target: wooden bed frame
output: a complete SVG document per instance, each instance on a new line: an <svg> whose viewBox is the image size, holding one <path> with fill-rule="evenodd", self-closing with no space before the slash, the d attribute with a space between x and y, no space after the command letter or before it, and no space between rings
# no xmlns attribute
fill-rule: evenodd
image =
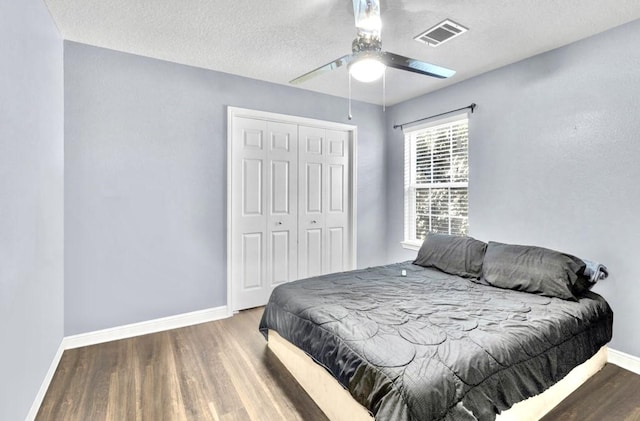
<svg viewBox="0 0 640 421"><path fill-rule="evenodd" d="M331 421L373 421L374 419L367 409L354 400L347 390L321 366L313 361L311 357L279 335L276 331L268 330L268 346ZM509 410L503 412L497 416L496 421L534 421L540 419L604 366L607 360L607 347L603 346L596 354L584 363L576 367L560 381L542 393L513 405Z"/></svg>

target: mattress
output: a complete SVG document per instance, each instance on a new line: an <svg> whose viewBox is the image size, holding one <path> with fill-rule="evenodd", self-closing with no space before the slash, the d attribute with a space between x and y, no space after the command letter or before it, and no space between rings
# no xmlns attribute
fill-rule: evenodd
<svg viewBox="0 0 640 421"><path fill-rule="evenodd" d="M562 378L574 367L586 361L610 340L613 314L605 300L591 291L575 302L476 284L466 279L403 262L396 264L312 278L281 285L275 289L265 310L259 329L267 336L269 328L305 352L326 369L346 390L378 420L493 420L498 413L531 396L537 395ZM400 276L403 269L408 276Z"/></svg>

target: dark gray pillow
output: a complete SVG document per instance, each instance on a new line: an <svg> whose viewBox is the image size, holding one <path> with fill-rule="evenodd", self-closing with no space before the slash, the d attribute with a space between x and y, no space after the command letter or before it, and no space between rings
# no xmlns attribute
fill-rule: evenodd
<svg viewBox="0 0 640 421"><path fill-rule="evenodd" d="M412 263L426 267L434 267L444 272L458 276L478 278L482 272L483 259L487 244L483 242L470 237L431 233L429 233L425 239L419 251L416 260Z"/></svg>
<svg viewBox="0 0 640 421"><path fill-rule="evenodd" d="M583 261L573 256L545 248L532 246L511 245L493 242L489 241L483 262L482 279L490 285L498 287L534 293L541 295L569 300L576 300L574 293L574 286L584 271L585 265Z"/></svg>

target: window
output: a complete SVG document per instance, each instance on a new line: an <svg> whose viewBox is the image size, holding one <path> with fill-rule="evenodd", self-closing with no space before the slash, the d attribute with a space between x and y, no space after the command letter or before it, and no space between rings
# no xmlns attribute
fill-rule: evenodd
<svg viewBox="0 0 640 421"><path fill-rule="evenodd" d="M418 248L428 232L462 235L466 235L468 230L468 120L466 114L442 120L418 127L405 130L405 198L404 202L405 214L405 240L402 244L408 248Z"/></svg>

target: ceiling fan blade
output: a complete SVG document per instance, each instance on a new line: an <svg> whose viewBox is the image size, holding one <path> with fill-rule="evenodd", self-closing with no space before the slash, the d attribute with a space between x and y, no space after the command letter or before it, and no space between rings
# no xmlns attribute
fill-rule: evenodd
<svg viewBox="0 0 640 421"><path fill-rule="evenodd" d="M386 66L399 69L413 72L442 79L452 77L456 72L453 70L431 64L392 53L388 52L380 52L380 59Z"/></svg>
<svg viewBox="0 0 640 421"><path fill-rule="evenodd" d="M380 7L379 0L353 0L355 24L359 31L379 36L381 28Z"/></svg>
<svg viewBox="0 0 640 421"><path fill-rule="evenodd" d="M353 55L349 54L342 57L302 75L290 81L291 84L297 84L301 83L318 75L338 68L342 66L346 65L353 59Z"/></svg>

